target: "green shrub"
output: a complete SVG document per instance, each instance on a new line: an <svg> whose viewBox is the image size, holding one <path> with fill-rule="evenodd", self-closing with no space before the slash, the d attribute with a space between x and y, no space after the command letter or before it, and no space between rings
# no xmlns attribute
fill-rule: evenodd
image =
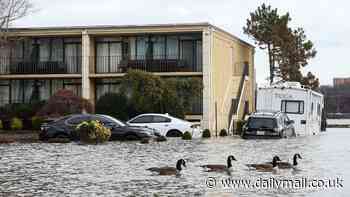
<svg viewBox="0 0 350 197"><path fill-rule="evenodd" d="M202 137L205 138L210 138L211 137L211 133L209 129L205 129L202 134Z"/></svg>
<svg viewBox="0 0 350 197"><path fill-rule="evenodd" d="M235 124L235 128L236 134L240 135L240 133L241 135L243 131L243 127L246 123L246 121L237 121Z"/></svg>
<svg viewBox="0 0 350 197"><path fill-rule="evenodd" d="M228 134L226 130L227 129L221 129L221 132L220 130L219 136L223 137L228 136Z"/></svg>
<svg viewBox="0 0 350 197"><path fill-rule="evenodd" d="M192 134L189 132L187 131L183 134L182 139L185 140L192 140Z"/></svg>
<svg viewBox="0 0 350 197"><path fill-rule="evenodd" d="M187 111L189 113L191 112L193 103L197 102L201 97L203 86L202 78L192 77L184 79L182 78L162 78L151 73L138 70L131 70L131 68L123 78L120 91L126 94L128 98L129 107L135 111L135 115L143 113L168 113L180 118L184 118ZM130 115L130 109L128 110L129 117L134 117Z"/></svg>
<svg viewBox="0 0 350 197"><path fill-rule="evenodd" d="M1 131L4 127L3 126L2 120L0 120L0 129Z"/></svg>
<svg viewBox="0 0 350 197"><path fill-rule="evenodd" d="M111 135L111 131L100 123L101 122L93 120L91 121L85 121L78 125L77 126L75 131L76 131L77 136L79 136L81 142L92 144L102 143L108 141Z"/></svg>
<svg viewBox="0 0 350 197"><path fill-rule="evenodd" d="M34 118L33 116L31 120L32 122L32 129L36 130L40 130L41 124L44 123L44 118L36 116L34 116Z"/></svg>
<svg viewBox="0 0 350 197"><path fill-rule="evenodd" d="M11 121L11 130L21 130L23 127L23 123L21 119L15 117L15 119L14 117Z"/></svg>
<svg viewBox="0 0 350 197"><path fill-rule="evenodd" d="M124 121L129 119L129 113L128 115L129 109L128 105L129 106L127 97L123 94L119 93L108 93L99 98L96 104L96 113L101 114L109 115Z"/></svg>

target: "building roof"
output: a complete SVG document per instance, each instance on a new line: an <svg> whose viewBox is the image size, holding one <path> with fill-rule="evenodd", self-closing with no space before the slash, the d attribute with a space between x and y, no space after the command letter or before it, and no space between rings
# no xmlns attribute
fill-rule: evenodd
<svg viewBox="0 0 350 197"><path fill-rule="evenodd" d="M202 22L198 23L183 23L161 24L156 24L134 25L98 25L76 26L60 26L38 27L14 27L9 29L9 31L14 33L21 32L25 33L26 32L41 31L39 32L46 31L71 31L69 30L75 31L79 31L81 32L85 30L103 30L126 29L136 29L159 28L197 28L210 27L225 34L242 43L250 47L255 48L254 46L247 42L228 32L222 29L207 22Z"/></svg>

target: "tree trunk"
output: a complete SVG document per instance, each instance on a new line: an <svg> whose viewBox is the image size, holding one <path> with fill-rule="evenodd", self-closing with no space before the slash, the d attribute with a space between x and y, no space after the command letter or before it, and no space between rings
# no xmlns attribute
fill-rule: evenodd
<svg viewBox="0 0 350 197"><path fill-rule="evenodd" d="M271 46L271 44L268 44L268 53L269 59L270 75L270 84L274 83L273 82L274 76L274 68L275 70L274 66L274 62Z"/></svg>

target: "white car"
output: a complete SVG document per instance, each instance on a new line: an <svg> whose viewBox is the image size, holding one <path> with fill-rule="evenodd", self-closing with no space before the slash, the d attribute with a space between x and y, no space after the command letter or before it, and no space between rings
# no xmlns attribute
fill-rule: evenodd
<svg viewBox="0 0 350 197"><path fill-rule="evenodd" d="M127 122L129 125L136 126L144 126L157 130L161 135L169 137L178 137L183 136L181 135L187 131L189 131L192 135L194 137L199 137L201 132L200 125L198 124L193 123L174 117L173 117L168 114L141 114L131 119Z"/></svg>

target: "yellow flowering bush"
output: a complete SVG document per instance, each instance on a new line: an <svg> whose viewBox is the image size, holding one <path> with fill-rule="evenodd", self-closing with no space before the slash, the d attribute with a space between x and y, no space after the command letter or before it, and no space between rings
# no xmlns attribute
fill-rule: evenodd
<svg viewBox="0 0 350 197"><path fill-rule="evenodd" d="M22 120L16 117L12 119L11 122L11 129L14 130L22 130L23 128L23 124Z"/></svg>
<svg viewBox="0 0 350 197"><path fill-rule="evenodd" d="M81 142L92 144L102 143L108 141L111 135L111 133L110 129L104 126L101 122L94 120L90 121L85 121L81 123L76 127L75 131Z"/></svg>

